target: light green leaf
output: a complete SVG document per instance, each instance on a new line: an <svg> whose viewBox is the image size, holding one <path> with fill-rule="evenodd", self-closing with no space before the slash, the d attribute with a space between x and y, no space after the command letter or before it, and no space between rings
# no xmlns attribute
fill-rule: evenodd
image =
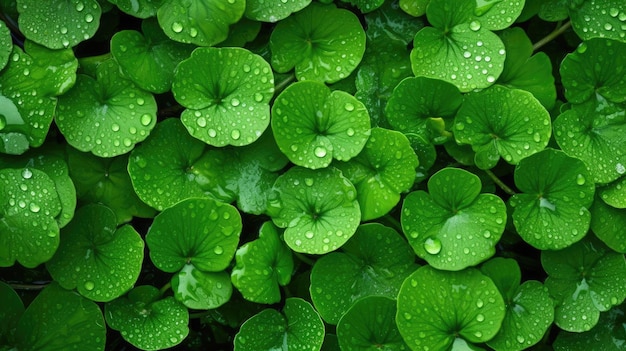
<svg viewBox="0 0 626 351"><path fill-rule="evenodd" d="M158 9L165 0L107 0L111 3L115 4L121 11L134 17L146 19L145 18L156 16Z"/></svg>
<svg viewBox="0 0 626 351"><path fill-rule="evenodd" d="M213 309L222 305L228 301L232 294L232 286L228 273L224 271L216 272L206 272L196 268L193 264L186 264L177 274L172 277L171 283L175 298L189 308L194 309Z"/></svg>
<svg viewBox="0 0 626 351"><path fill-rule="evenodd" d="M245 16L250 19L258 21L274 23L289 17L293 13L301 10L308 6L311 2L311 0L284 0L278 1L250 0L246 0Z"/></svg>
<svg viewBox="0 0 626 351"><path fill-rule="evenodd" d="M4 68L8 62L10 54L11 54L13 46L12 40L11 33L4 21L0 20L0 71Z"/></svg>
<svg viewBox="0 0 626 351"><path fill-rule="evenodd" d="M571 20L572 27L577 35L584 40L588 40L592 38L606 38L618 40L622 42L626 42L626 8L621 0L589 0L585 1L573 1L569 8L569 16Z"/></svg>
<svg viewBox="0 0 626 351"><path fill-rule="evenodd" d="M613 207L607 204L599 198L597 196L590 209L591 215L591 222L590 226L594 234L609 247L616 252L626 253L626 231L623 230L626 228L626 210Z"/></svg>
<svg viewBox="0 0 626 351"><path fill-rule="evenodd" d="M616 307L605 313L601 314L598 324L588 332L578 333L574 333L562 331L558 334L553 346L555 351L584 351L593 350L618 351L623 351L626 344L626 330L624 327L626 324L624 306Z"/></svg>

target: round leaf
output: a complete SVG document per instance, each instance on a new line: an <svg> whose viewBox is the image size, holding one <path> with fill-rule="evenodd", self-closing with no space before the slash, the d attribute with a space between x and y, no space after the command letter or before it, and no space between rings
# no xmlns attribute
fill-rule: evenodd
<svg viewBox="0 0 626 351"><path fill-rule="evenodd" d="M281 228L285 228L284 240L293 251L314 254L322 254L335 250L340 247L355 233L360 221L360 210L354 186L336 168L332 167L316 170L311 170L299 167L293 167L277 179L274 187L274 191L268 203L268 213L276 225Z"/></svg>
<svg viewBox="0 0 626 351"><path fill-rule="evenodd" d="M222 305L228 301L232 294L232 287L228 273L223 271L217 272L204 272L196 268L191 264L186 264L172 279L172 289L174 292L174 297L181 302L187 307L193 309L213 309Z"/></svg>
<svg viewBox="0 0 626 351"><path fill-rule="evenodd" d="M193 51L191 57L181 62L176 69L172 86L172 91L177 101L187 108L181 115L181 120L191 135L211 145L219 146L232 145L238 146L250 144L260 137L269 124L270 114L269 101L274 93L273 76L269 64L261 57L242 48L199 48Z"/></svg>
<svg viewBox="0 0 626 351"><path fill-rule="evenodd" d="M51 0L44 2L37 0L17 0L17 9L20 14L18 21L21 32L29 39L40 44L52 49L58 49L72 47L94 35L100 24L101 8L97 0Z"/></svg>
<svg viewBox="0 0 626 351"><path fill-rule="evenodd" d="M307 351L319 351L324 339L324 324L314 308L307 302L299 298L287 298L282 314L272 309L264 310L247 320L241 327L234 340L234 350L241 351L276 350L289 349Z"/></svg>
<svg viewBox="0 0 626 351"><path fill-rule="evenodd" d="M142 350L160 350L174 346L182 342L187 336L189 332L188 326L189 314L187 308L171 297L161 298L159 290L151 286L139 286L130 291L128 295L109 302L105 306L105 313L107 325L113 329L119 331L124 339Z"/></svg>
<svg viewBox="0 0 626 351"><path fill-rule="evenodd" d="M337 326L337 335L341 348L345 350L363 351L367 351L375 349L392 350L409 350L398 330L395 323L396 307L396 301L392 298L380 296L367 296L357 301L343 316Z"/></svg>
<svg viewBox="0 0 626 351"><path fill-rule="evenodd" d="M236 253L236 264L232 271L231 278L233 284L241 293L245 299L253 302L270 304L279 302L281 299L280 286L285 286L290 282L294 267L294 263L291 252L287 246L280 239L276 227L270 222L265 222L259 232L259 238L240 247Z"/></svg>
<svg viewBox="0 0 626 351"><path fill-rule="evenodd" d="M187 199L165 210L155 217L154 221L146 236L146 241L150 250L150 257L156 267L165 272L175 272L180 270L187 264L191 264L201 271L210 272L215 272L223 270L228 266L235 253L238 244L242 226L241 218L238 211L233 206L210 199Z"/></svg>
<svg viewBox="0 0 626 351"><path fill-rule="evenodd" d="M567 248L557 251L541 251L541 263L548 276L545 283L556 303L555 318L555 324L565 331L579 332L588 331L598 323L600 312L607 311L623 302L626 297L626 262L623 255L613 252L591 235L587 238Z"/></svg>
<svg viewBox="0 0 626 351"><path fill-rule="evenodd" d="M405 279L398 295L396 320L398 328L406 343L414 350L422 349L426 346L433 350L449 350L452 344L483 343L497 334L505 315L505 307L503 299L493 282L477 270L471 268L459 272L439 271L430 266L423 266ZM471 349L469 345L464 349Z"/></svg>
<svg viewBox="0 0 626 351"><path fill-rule="evenodd" d="M184 43L191 43L201 46L211 46L221 42L227 38L230 25L236 23L242 16L244 12L246 4L244 0L164 0L162 4L158 9L157 14L158 20L165 33L172 39Z"/></svg>
<svg viewBox="0 0 626 351"><path fill-rule="evenodd" d="M541 250L549 249L556 250L567 247L583 238L589 229L591 217L588 209L593 201L595 188L583 162L575 158L567 156L564 152L552 149L546 149L519 162L515 170L515 184L522 193L513 195L510 200L510 204L513 209L513 222L519 234L527 243Z"/></svg>
<svg viewBox="0 0 626 351"><path fill-rule="evenodd" d="M569 15L572 23L572 27L577 35L584 40L595 38L610 38L626 42L626 8L621 0L590 0L588 1L574 2L569 7Z"/></svg>
<svg viewBox="0 0 626 351"><path fill-rule="evenodd" d="M295 73L298 80L311 80L332 83L336 82L348 76L359 64L365 51L365 33L356 15L346 9L337 9L334 4L324 5L312 3L304 9L290 16L276 25L270 37L270 47L272 54L272 65L277 72L284 73L295 68Z"/></svg>
<svg viewBox="0 0 626 351"><path fill-rule="evenodd" d="M496 245L504 231L506 219L506 206L500 198L492 194L481 194L481 180L473 174L461 169L445 168L432 176L428 182L429 194L423 191L412 192L405 198L402 208L401 222L403 231L416 254L437 269L452 270L460 270L477 264L493 256Z"/></svg>
<svg viewBox="0 0 626 351"><path fill-rule="evenodd" d="M603 201L607 204L613 207L622 209L626 208L626 177L622 177L616 181L604 187L598 188L598 193Z"/></svg>
<svg viewBox="0 0 626 351"><path fill-rule="evenodd" d="M130 15L134 17L141 18L146 18L156 16L158 9L165 0L109 0L109 2L115 4L121 11Z"/></svg>
<svg viewBox="0 0 626 351"><path fill-rule="evenodd" d="M520 160L533 154L543 149L547 146L551 133L551 120L548 112L531 93L516 89L511 89L496 85L494 87L466 95L466 99L456 115L454 132L457 142L461 144L470 144L476 153L475 160L477 166L482 169L489 169L495 166L500 157L510 164L517 164Z"/></svg>
<svg viewBox="0 0 626 351"><path fill-rule="evenodd" d="M65 227L62 234L63 238L55 255L47 262L46 267L54 279L63 287L67 289L77 289L80 294L94 301L105 302L113 300L132 288L137 280L140 272L143 260L144 242L134 228L128 225L116 229L117 222L113 211L102 205L93 204L78 209L73 220Z"/></svg>
<svg viewBox="0 0 626 351"><path fill-rule="evenodd" d="M114 60L108 60L97 66L97 79L84 75L79 75L73 88L59 98L58 110L55 120L61 132L70 144L77 149L85 152L89 151L99 157L111 157L126 153L133 149L134 145L146 138L156 123L156 101L151 94L140 89L120 75L119 67Z"/></svg>
<svg viewBox="0 0 626 351"><path fill-rule="evenodd" d="M377 223L361 225L354 236L342 247L341 252L335 252L324 256L317 260L311 272L311 280L310 291L312 300L317 310L326 322L332 324L337 324L342 316L359 298L372 295L379 295L395 298L403 281L417 267L414 263L414 255L408 245L395 230Z"/></svg>
<svg viewBox="0 0 626 351"><path fill-rule="evenodd" d="M400 199L400 194L410 190L415 180L415 170L418 164L418 160L407 138L400 132L379 128L374 128L362 152L347 163L339 162L333 163L355 186L357 190L357 196L362 214L362 221L366 221L380 217L386 214L396 206Z"/></svg>
<svg viewBox="0 0 626 351"><path fill-rule="evenodd" d="M590 209L591 215L591 228L594 234L609 247L613 250L622 253L626 253L626 231L623 230L626 228L626 210L613 207L608 205L600 199L596 198Z"/></svg>
<svg viewBox="0 0 626 351"><path fill-rule="evenodd" d="M13 46L12 40L11 33L4 21L0 20L0 70L2 70L6 65L9 59Z"/></svg>
<svg viewBox="0 0 626 351"><path fill-rule="evenodd" d="M301 10L308 6L311 2L311 0L288 0L274 1L254 0L247 0L246 3L245 16L250 19L258 21L275 23L288 17L293 13Z"/></svg>
<svg viewBox="0 0 626 351"><path fill-rule="evenodd" d="M573 333L561 331L554 342L553 345L555 351L583 351L592 350L621 351L626 343L626 331L623 324L626 324L624 306L614 308L607 312L600 315L600 319L597 325L588 332L578 333Z"/></svg>
<svg viewBox="0 0 626 351"><path fill-rule="evenodd" d="M277 98L272 108L272 128L278 147L294 164L313 169L328 167L333 159L346 161L357 155L363 148L370 133L370 122L368 113L364 105L351 95L342 91L332 91L323 84L316 82L298 82L287 87Z"/></svg>

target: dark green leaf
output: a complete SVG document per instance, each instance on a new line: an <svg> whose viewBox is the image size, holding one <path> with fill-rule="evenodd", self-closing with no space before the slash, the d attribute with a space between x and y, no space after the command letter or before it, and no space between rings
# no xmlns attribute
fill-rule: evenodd
<svg viewBox="0 0 626 351"><path fill-rule="evenodd" d="M232 286L228 273L224 271L214 272L209 272L203 271L197 268L192 264L186 264L177 274L173 276L171 283L175 298L189 308L194 309L213 309L222 305L228 301L232 294Z"/></svg>
<svg viewBox="0 0 626 351"><path fill-rule="evenodd" d="M624 306L620 306L600 315L600 319L598 323L594 328L587 332L579 333L573 333L562 331L559 333L553 345L555 351L585 351L592 350L615 351L623 351L626 344L626 322Z"/></svg>
<svg viewBox="0 0 626 351"><path fill-rule="evenodd" d="M613 250L622 253L626 253L626 231L623 230L626 228L626 210L613 207L596 197L590 209L591 215L591 228L594 234L608 246Z"/></svg>
<svg viewBox="0 0 626 351"><path fill-rule="evenodd" d="M141 18L146 18L156 16L158 9L165 0L107 0L111 3L115 4L121 11L130 15L134 17Z"/></svg>
<svg viewBox="0 0 626 351"><path fill-rule="evenodd" d="M0 282L0 345L5 345L9 344L9 341L13 339L17 324L25 309L22 301L16 292L7 284L3 282Z"/></svg>

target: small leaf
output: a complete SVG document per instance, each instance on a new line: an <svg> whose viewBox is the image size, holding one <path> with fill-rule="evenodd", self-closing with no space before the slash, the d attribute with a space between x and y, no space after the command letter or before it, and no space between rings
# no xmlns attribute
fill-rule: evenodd
<svg viewBox="0 0 626 351"><path fill-rule="evenodd" d="M588 209L593 201L595 187L583 162L575 158L569 157L559 150L546 149L520 161L515 170L515 184L522 193L513 195L510 200L510 204L513 209L513 222L519 234L527 243L541 250L557 250L562 249L582 239L588 231L591 218Z"/></svg>
<svg viewBox="0 0 626 351"><path fill-rule="evenodd" d="M8 345L10 340L15 332L17 324L25 309L22 301L18 295L11 286L3 282L0 282L0 345Z"/></svg>
<svg viewBox="0 0 626 351"><path fill-rule="evenodd" d="M216 272L206 272L198 269L192 264L187 264L171 279L172 288L175 298L189 308L194 309L213 309L222 305L228 301L232 294L232 287L228 273L224 271Z"/></svg>
<svg viewBox="0 0 626 351"><path fill-rule="evenodd" d="M113 329L121 332L122 337L133 345L143 350L160 350L174 346L182 342L187 336L189 332L188 326L189 314L187 308L171 297L161 298L159 290L151 286L139 286L130 291L128 295L109 302L105 306L105 313L107 325Z"/></svg>
<svg viewBox="0 0 626 351"><path fill-rule="evenodd" d="M345 9L337 9L334 4L324 5L312 3L303 10L287 18L276 25L270 37L270 47L272 54L272 67L279 73L285 73L295 68L295 73L298 80L311 80L329 83L334 83L348 76L358 65L362 58L365 51L365 34L361 25L355 14Z"/></svg>
<svg viewBox="0 0 626 351"><path fill-rule="evenodd" d="M613 207L622 209L626 208L626 177L622 177L612 183L597 189L601 199L607 204Z"/></svg>
<svg viewBox="0 0 626 351"><path fill-rule="evenodd" d="M423 16L426 12L427 5L430 3L430 0L400 0L399 5L402 10L408 14L412 16L417 17Z"/></svg>
<svg viewBox="0 0 626 351"><path fill-rule="evenodd" d="M247 0L246 3L245 16L250 19L258 21L274 23L289 17L293 13L301 10L308 6L311 2L311 0L288 0L274 1L254 0Z"/></svg>
<svg viewBox="0 0 626 351"><path fill-rule="evenodd" d="M578 36L584 40L588 40L592 38L604 38L615 39L626 43L626 11L621 0L591 0L587 1L573 2L569 9L569 14L574 31Z"/></svg>
<svg viewBox="0 0 626 351"><path fill-rule="evenodd" d="M598 198L597 197L590 208L591 216L591 228L594 234L609 247L616 252L626 253L626 231L623 230L626 228L626 209L619 209L606 204L605 202Z"/></svg>
<svg viewBox="0 0 626 351"><path fill-rule="evenodd" d="M281 298L280 286L286 286L290 281L294 268L294 264L291 251L280 239L276 227L270 222L265 222L259 232L259 238L240 247L236 253L236 263L231 274L232 283L241 293L245 299L253 302L270 304L279 302Z"/></svg>
<svg viewBox="0 0 626 351"><path fill-rule="evenodd" d="M319 351L324 339L324 324L314 308L307 302L299 298L287 298L282 313L272 309L264 310L247 320L236 335L234 341L234 347L235 351L285 350L289 349L307 351Z"/></svg>
<svg viewBox="0 0 626 351"><path fill-rule="evenodd" d="M63 287L67 289L77 289L80 294L92 300L100 302L108 302L122 295L133 287L139 276L143 260L144 242L132 226L128 225L116 228L117 221L112 210L102 205L93 204L78 209L74 218L63 230L63 238L55 255L47 262L46 267L54 279Z"/></svg>
<svg viewBox="0 0 626 351"><path fill-rule="evenodd" d="M430 194L420 190L409 194L404 200L401 219L403 231L416 254L437 269L457 271L477 264L491 257L495 252L495 246L504 231L506 219L506 208L504 202L498 197L492 194L480 194L481 186L480 178L462 169L445 168L432 176L427 183Z"/></svg>
<svg viewBox="0 0 626 351"><path fill-rule="evenodd" d="M311 272L310 292L313 303L324 320L331 324L337 324L342 316L360 298L373 295L385 296L395 298L403 281L416 267L414 260L414 255L407 244L395 230L377 223L362 224L354 236L339 251L324 256L317 260Z"/></svg>
<svg viewBox="0 0 626 351"><path fill-rule="evenodd" d="M587 332L579 333L574 333L562 331L558 334L553 346L555 351L584 351L593 350L622 351L626 342L626 332L624 328L626 322L624 305L616 307L605 313L601 313L599 321L596 326Z"/></svg>
<svg viewBox="0 0 626 351"><path fill-rule="evenodd" d="M12 51L13 45L12 40L11 33L4 21L0 20L0 71L5 67L9 60L10 55Z"/></svg>
<svg viewBox="0 0 626 351"><path fill-rule="evenodd" d="M316 254L322 254L335 250L340 247L355 233L360 221L360 211L355 188L336 168L330 167L318 170L312 170L296 166L291 168L277 179L274 188L274 193L270 196L268 204L268 214L279 228L286 228L284 234L284 240L291 249L297 252Z"/></svg>

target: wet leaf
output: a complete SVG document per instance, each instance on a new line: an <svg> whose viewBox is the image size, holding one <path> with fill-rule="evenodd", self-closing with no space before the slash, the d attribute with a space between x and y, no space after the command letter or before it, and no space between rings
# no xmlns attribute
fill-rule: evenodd
<svg viewBox="0 0 626 351"><path fill-rule="evenodd" d="M607 204L599 198L597 196L590 209L591 215L591 228L594 234L609 247L616 252L626 253L626 233L623 228L626 228L626 210L613 207Z"/></svg>
<svg viewBox="0 0 626 351"><path fill-rule="evenodd" d="M426 12L427 7L431 0L400 0L399 3L401 9L408 14L412 16L417 17L423 16Z"/></svg>
<svg viewBox="0 0 626 351"><path fill-rule="evenodd" d="M601 187L597 189L601 199L607 204L613 207L622 209L626 208L626 177L622 177L617 180L605 186Z"/></svg>
<svg viewBox="0 0 626 351"><path fill-rule="evenodd" d="M569 7L569 15L572 23L572 27L577 35L584 40L588 40L592 38L606 38L615 39L626 43L626 9L623 5L623 2L619 0L589 0L585 1L576 2Z"/></svg>
<svg viewBox="0 0 626 351"><path fill-rule="evenodd" d="M228 273L224 271L214 272L208 272L198 269L192 264L187 264L171 279L172 288L175 298L189 308L194 309L214 309L224 304L231 298L232 292L232 287Z"/></svg>
<svg viewBox="0 0 626 351"><path fill-rule="evenodd" d="M123 12L137 18L143 18L143 19L156 16L158 9L165 0L109 0L109 2L114 4Z"/></svg>
<svg viewBox="0 0 626 351"><path fill-rule="evenodd" d="M246 3L245 16L250 19L258 21L274 23L289 17L293 13L301 10L308 6L311 2L311 0L287 0L275 1L253 0L247 0Z"/></svg>
<svg viewBox="0 0 626 351"><path fill-rule="evenodd" d="M12 40L11 33L4 21L0 20L0 71L4 68L8 62L13 46Z"/></svg>
<svg viewBox="0 0 626 351"><path fill-rule="evenodd" d="M626 324L624 306L619 307L615 307L609 311L600 315L600 319L596 326L587 332L579 333L574 333L562 331L559 333L553 345L555 351L585 351L594 349L609 351L622 351L626 342L626 333L624 327Z"/></svg>
<svg viewBox="0 0 626 351"><path fill-rule="evenodd" d="M382 6L385 1L383 0L343 0L341 1L347 2L359 9L360 12L364 14L369 13L377 9Z"/></svg>
<svg viewBox="0 0 626 351"><path fill-rule="evenodd" d="M408 15L402 11L402 1L389 1L384 4L377 10L365 15L365 19L367 24L366 37L367 35L368 45L389 43L391 41L399 41L403 43L405 52L407 51L406 47L413 39L415 35L424 25L423 21L415 18L411 15Z"/></svg>

